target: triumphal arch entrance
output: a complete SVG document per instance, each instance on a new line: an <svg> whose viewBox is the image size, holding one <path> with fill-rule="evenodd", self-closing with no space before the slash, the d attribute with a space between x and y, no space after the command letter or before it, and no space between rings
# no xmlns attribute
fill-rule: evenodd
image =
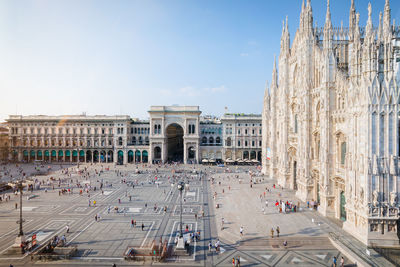
<svg viewBox="0 0 400 267"><path fill-rule="evenodd" d="M199 123L201 111L200 111L198 106L151 106L149 111L150 117L150 163L164 162L198 163L199 157Z"/></svg>

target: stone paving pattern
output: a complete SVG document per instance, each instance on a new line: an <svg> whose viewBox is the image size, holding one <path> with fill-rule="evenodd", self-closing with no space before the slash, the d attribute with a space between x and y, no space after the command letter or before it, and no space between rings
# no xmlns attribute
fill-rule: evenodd
<svg viewBox="0 0 400 267"><path fill-rule="evenodd" d="M224 173L227 168L198 166L194 167L206 174L199 181L199 176L188 172L193 171L194 165L178 166L187 171L188 190L184 192L183 205L183 216L184 227L201 231L202 239L194 244L194 254L186 258L174 258L165 263L153 263L154 265L219 266L232 266L232 257L241 257L241 266L330 266L334 255L339 258L343 255L328 241L328 234L334 227L314 211L305 209L305 203L300 204L304 209L297 213L280 214L272 203L277 199L298 201L290 190L275 189L266 194L269 204L264 215L262 208L266 204L259 197L266 187L272 188L273 180L262 180L250 187L248 170L256 171L255 167L230 167L236 173ZM53 191L52 186L44 186L40 191L24 192L24 231L27 236L37 233L39 243L45 243L55 235L65 234L66 225L70 225L70 233L66 234L68 244L78 247L79 252L76 258L68 261L59 261L50 263L34 262L35 266L83 265L90 266L111 266L113 262L120 266L127 266L135 263L122 260L127 247L146 247L161 237L172 245L175 236L179 229L180 205L179 191L167 179L172 176L171 168L160 167L155 174L155 167L148 168L143 165L114 166L110 164L103 164L103 173L99 176L93 173L94 169L101 170L101 164L80 166L89 168L92 175L88 178L80 178L73 170L71 179L89 180L92 186L96 186L98 190L90 192L90 200L97 202L96 206L89 206L87 193L79 195L79 190L75 187L72 194L59 195L57 182ZM11 202L0 202L0 266L9 266L10 262L17 266L29 266L33 264L28 257L10 256L5 252L13 244L18 231L17 219L19 214L14 205L20 196L12 195ZM219 253L208 251L208 241L215 242L218 238L222 241L222 247ZM281 238L269 238L269 229L278 225L281 230ZM46 180L51 176L57 178L66 176L58 170L40 178ZM220 223L222 217L225 217L225 228L221 232ZM239 229L242 224L244 228L244 237L240 238ZM288 242L288 248L283 248L282 243L285 238ZM59 188L64 188L69 185L66 179ZM101 181L104 183L103 193L98 189ZM131 228L130 221L136 219L136 227ZM32 193L39 197L26 200ZM117 176L116 170L120 171L125 177ZM135 174L136 168L146 173ZM137 180L138 184L133 188L131 183ZM215 209L215 203L221 204L221 208ZM203 209L205 214L204 219L200 216ZM95 221L95 215L99 216L101 220ZM211 185L211 177L215 178L215 182ZM126 179L128 183L121 183L121 179ZM213 196L216 191L217 195L214 203ZM142 221L145 226L143 232L141 228ZM114 211L114 207L118 207L119 212ZM162 209L167 206L167 213Z"/></svg>

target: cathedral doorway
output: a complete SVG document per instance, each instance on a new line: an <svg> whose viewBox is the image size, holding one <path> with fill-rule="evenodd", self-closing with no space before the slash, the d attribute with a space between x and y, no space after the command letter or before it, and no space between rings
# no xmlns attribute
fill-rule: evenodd
<svg viewBox="0 0 400 267"><path fill-rule="evenodd" d="M346 201L344 192L343 190L340 194L340 218L342 221L346 221L346 211L345 207Z"/></svg>
<svg viewBox="0 0 400 267"><path fill-rule="evenodd" d="M167 142L167 159L168 161L181 162L183 161L184 148L183 141L183 137L184 133L183 129L179 124L173 123L168 126L166 130Z"/></svg>

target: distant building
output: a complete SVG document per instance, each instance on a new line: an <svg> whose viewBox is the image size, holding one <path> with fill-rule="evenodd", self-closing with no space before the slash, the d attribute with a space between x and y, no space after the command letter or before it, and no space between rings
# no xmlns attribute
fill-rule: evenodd
<svg viewBox="0 0 400 267"><path fill-rule="evenodd" d="M10 151L9 144L9 131L8 127L6 123L2 123L1 125L0 123L0 162L5 161L7 161L9 156L9 149Z"/></svg>
<svg viewBox="0 0 400 267"><path fill-rule="evenodd" d="M254 163L261 162L262 140L262 124L261 115L255 114L235 114L227 113L222 116L221 121L223 128L224 139L223 148L223 161L240 162L252 162Z"/></svg>
<svg viewBox="0 0 400 267"><path fill-rule="evenodd" d="M15 161L76 162L112 162L121 164L132 163L182 162L187 163L223 163L226 159L226 151L233 151L235 157L229 157L231 163L257 163L261 158L261 115L227 114L221 119L211 116L200 117L201 112L198 106L151 106L149 111L150 121L143 121L125 116L106 116L102 115L88 116L84 115L68 116L50 116L36 115L30 116L10 115L7 121L6 137L9 159ZM234 124L235 133L228 136L234 140L228 147L224 144L226 128L223 123Z"/></svg>

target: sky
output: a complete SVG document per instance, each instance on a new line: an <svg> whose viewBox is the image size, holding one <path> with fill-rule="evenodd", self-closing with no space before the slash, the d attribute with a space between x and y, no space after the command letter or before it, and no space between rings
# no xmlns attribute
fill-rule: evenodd
<svg viewBox="0 0 400 267"><path fill-rule="evenodd" d="M287 14L292 42L299 23L301 0L128 0L103 1L99 0L39 0L35 1L19 0L0 0L0 122L12 114L31 115L73 115L85 113L89 115L129 115L135 118L147 119L150 105L199 105L203 115L223 115L227 106L228 112L243 113L261 113L266 82L271 80L274 55L279 55L282 23ZM347 27L350 0L330 0L333 25L339 28L341 21ZM326 0L312 0L314 19L318 26L323 26L326 12ZM360 25L366 25L368 0L355 0L356 9L360 14ZM379 12L383 10L385 0L372 0L372 13L374 25L378 24ZM392 18L400 23L400 1L391 0Z"/></svg>

